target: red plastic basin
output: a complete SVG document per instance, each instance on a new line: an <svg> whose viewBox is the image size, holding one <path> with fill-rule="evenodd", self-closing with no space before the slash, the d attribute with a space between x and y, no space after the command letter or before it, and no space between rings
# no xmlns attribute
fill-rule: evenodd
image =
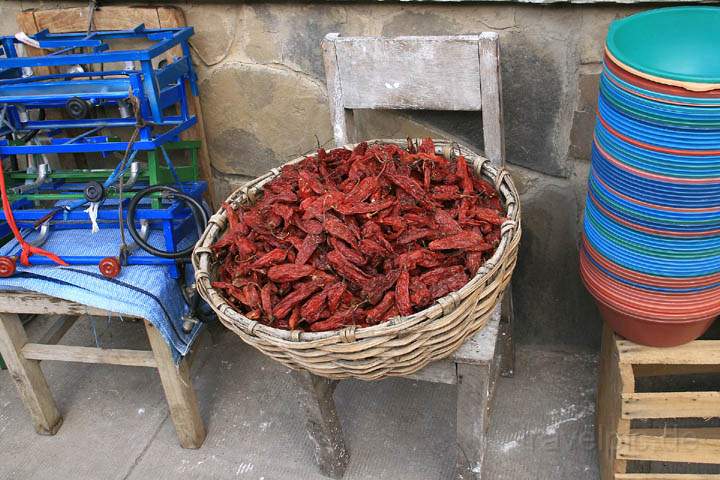
<svg viewBox="0 0 720 480"><path fill-rule="evenodd" d="M649 291L627 285L612 278L596 268L586 257L586 253L582 252L580 258L580 267L581 275L588 289L594 296L615 309L629 314L643 316L657 320L666 321L684 321L720 315L720 295L716 289L695 293L685 293L675 294Z"/></svg>
<svg viewBox="0 0 720 480"><path fill-rule="evenodd" d="M716 316L684 322L668 322L656 321L645 318L624 313L616 310L600 301L596 297L596 302L603 320L619 335L638 344L657 347L669 347L681 345L697 339L705 333L715 320Z"/></svg>

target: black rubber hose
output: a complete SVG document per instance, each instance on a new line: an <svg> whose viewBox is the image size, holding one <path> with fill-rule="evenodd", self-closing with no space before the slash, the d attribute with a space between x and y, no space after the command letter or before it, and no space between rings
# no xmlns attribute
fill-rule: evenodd
<svg viewBox="0 0 720 480"><path fill-rule="evenodd" d="M176 198L184 201L191 209L199 236L202 234L208 222L209 218L208 214L200 202L191 196L184 193L172 187L161 185L151 186L139 191L131 200L128 206L126 222L128 230L131 236L140 248L153 255L163 258L167 258L176 259L190 256L192 252L194 245L182 250L175 252L170 252L158 249L151 245L142 238L135 225L135 214L140 201L149 194L160 192L167 192L170 199Z"/></svg>

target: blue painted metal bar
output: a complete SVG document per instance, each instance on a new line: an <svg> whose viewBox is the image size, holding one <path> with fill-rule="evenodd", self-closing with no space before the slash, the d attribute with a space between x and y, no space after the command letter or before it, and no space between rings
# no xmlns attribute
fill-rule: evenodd
<svg viewBox="0 0 720 480"><path fill-rule="evenodd" d="M37 82L42 82L49 80L67 79L71 78L116 76L120 75L125 76L139 72L135 70L106 70L99 72L76 72L59 74L37 75L29 77L13 79L4 79L0 80L0 86L7 83L14 84Z"/></svg>
<svg viewBox="0 0 720 480"><path fill-rule="evenodd" d="M176 46L187 41L194 32L192 27L182 27L184 28L171 29L144 30L140 32L128 31L98 32L97 38L102 40L113 39L138 38L145 38L149 40L158 38L152 33L172 32L172 37L161 40L149 48L140 50L111 50L104 52L89 54L71 54L59 56L50 55L31 57L15 57L0 59L0 68L17 67L52 66L70 65L86 63L101 63L135 61L148 61L166 52ZM50 34L59 39L75 39L79 41L85 39L86 34ZM41 32L31 37L37 39ZM12 36L14 43L18 43Z"/></svg>

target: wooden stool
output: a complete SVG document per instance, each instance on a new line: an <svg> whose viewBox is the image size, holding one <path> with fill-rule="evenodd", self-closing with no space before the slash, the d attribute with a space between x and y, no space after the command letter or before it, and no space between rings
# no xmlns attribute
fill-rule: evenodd
<svg viewBox="0 0 720 480"><path fill-rule="evenodd" d="M39 434L54 435L62 424L62 418L56 407L39 362L45 360L150 367L158 370L180 445L184 448L200 448L205 438L206 432L199 414L196 396L190 380L188 359L183 359L179 365L175 366L170 348L157 330L146 320L145 325L152 351L69 346L57 344L74 323L79 315L107 316L110 312L76 303L32 292L0 292L0 351L17 386L23 402L30 413L35 429ZM62 315L38 343L30 343L18 314L25 313Z"/></svg>
<svg viewBox="0 0 720 480"><path fill-rule="evenodd" d="M720 464L720 428L634 428L631 424L632 420L651 419L720 418L720 391L660 392L636 392L636 378L644 376L675 375L694 373L720 373L720 340L698 340L678 347L660 348L641 346L618 337L606 326L603 335L597 405L597 437L602 480L657 480L664 479L701 480L720 479L720 475L627 473L629 461L672 462L703 464Z"/></svg>
<svg viewBox="0 0 720 480"><path fill-rule="evenodd" d="M447 359L432 363L422 370L405 378L456 385L458 389L456 421L457 434L457 479L480 479L481 475L490 407L495 385L500 369L500 356L495 353L504 342L503 337L509 336L509 331L500 334L501 305L498 305L487 324L479 333L467 340L457 352ZM338 479L342 477L349 462L350 455L345 445L342 430L335 406L333 394L338 381L324 378L302 371L293 371L294 378L300 387L300 401L307 413L307 431L315 446L316 461L323 475ZM508 366L510 375L513 368ZM508 324L512 315L508 315ZM512 297L506 293L506 298Z"/></svg>

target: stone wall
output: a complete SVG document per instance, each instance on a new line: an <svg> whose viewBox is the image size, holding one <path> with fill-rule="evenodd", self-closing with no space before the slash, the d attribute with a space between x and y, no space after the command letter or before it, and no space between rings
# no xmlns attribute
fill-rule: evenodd
<svg viewBox="0 0 720 480"><path fill-rule="evenodd" d="M330 145L332 139L319 42L328 31L346 35L438 35L474 33L492 30L500 33L508 162L522 194L524 237L514 281L517 338L524 342L594 347L598 344L600 324L593 304L578 278L577 258L602 45L609 22L647 7L620 5L535 5L487 2L469 3L302 2L216 3L201 1L178 3L196 32L193 43L202 94L202 102L218 195L222 198L244 181L319 145ZM408 112L361 112L357 115L361 137L449 136L482 149L481 121L476 113ZM5 2L0 23L4 32L13 32L14 13L21 8L58 7L57 2ZM83 2L65 2L61 5L87 5Z"/></svg>

